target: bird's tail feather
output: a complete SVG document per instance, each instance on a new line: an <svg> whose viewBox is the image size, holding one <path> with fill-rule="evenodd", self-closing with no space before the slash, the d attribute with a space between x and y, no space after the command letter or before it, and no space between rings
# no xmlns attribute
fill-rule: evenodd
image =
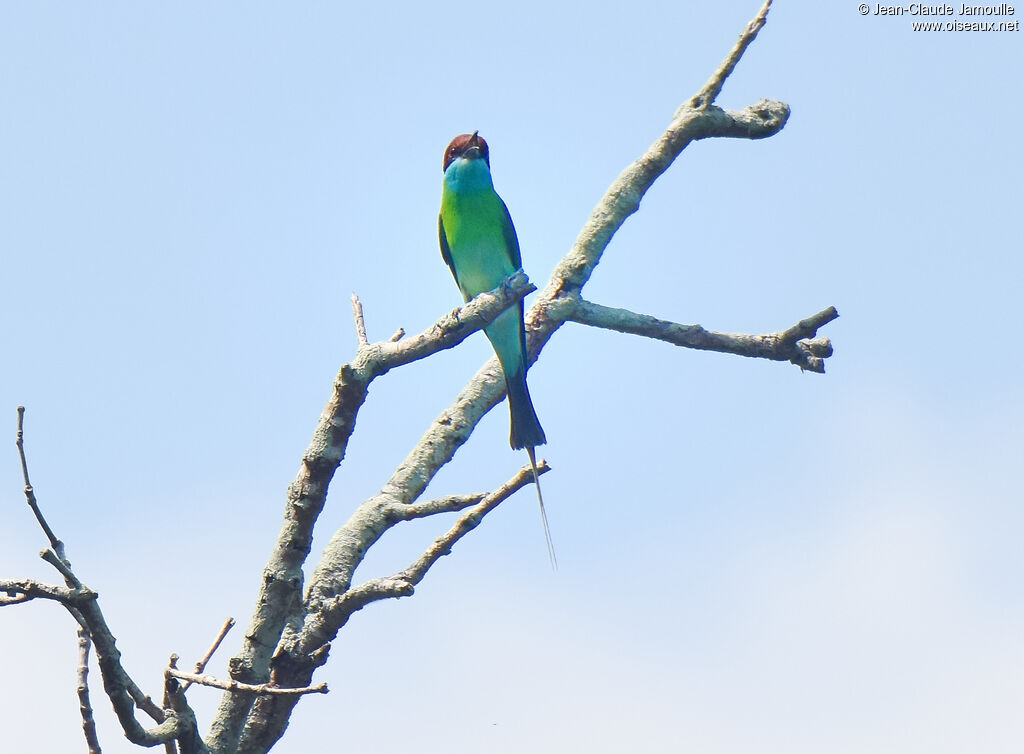
<svg viewBox="0 0 1024 754"><path fill-rule="evenodd" d="M511 421L510 444L513 449L527 448L545 444L546 440L545 434L534 409L525 378L525 372L514 374L506 379Z"/></svg>
<svg viewBox="0 0 1024 754"><path fill-rule="evenodd" d="M550 561L553 570L557 571L558 567L556 554L553 544L543 499L535 457L534 446L527 446L526 448L533 473L534 483L536 487L542 521Z"/></svg>
<svg viewBox="0 0 1024 754"><path fill-rule="evenodd" d="M506 372L506 384L510 408L511 424L510 443L513 449L525 448L529 457L536 487L542 521L549 557L553 570L557 570L557 560L551 536L537 470L534 447L546 444L546 438L535 411L529 394L524 370L514 373L509 377Z"/></svg>

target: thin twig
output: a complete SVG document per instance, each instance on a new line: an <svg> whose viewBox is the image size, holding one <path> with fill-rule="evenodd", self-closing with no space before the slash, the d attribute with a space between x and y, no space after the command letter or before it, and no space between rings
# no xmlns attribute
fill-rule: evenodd
<svg viewBox="0 0 1024 754"><path fill-rule="evenodd" d="M166 675L181 680L234 692L245 692L260 695L289 696L297 696L316 693L325 694L329 692L326 682L301 688L284 688L268 684L254 685L237 682L232 680L224 681L210 675L188 673L169 667L165 671Z"/></svg>
<svg viewBox="0 0 1024 754"><path fill-rule="evenodd" d="M171 709L173 704L173 699L175 692L179 685L176 680L165 678L161 707L164 709ZM176 740L172 739L162 743L166 754L178 754L178 749ZM172 653L169 657L169 667L176 668L179 657L176 653Z"/></svg>
<svg viewBox="0 0 1024 754"><path fill-rule="evenodd" d="M174 694L174 688L179 683L175 680L164 678L164 698L160 705L166 710L170 709L172 704L171 699ZM164 742L164 754L178 754L178 744L173 740ZM177 668L178 656L172 653L168 665L173 668Z"/></svg>
<svg viewBox="0 0 1024 754"><path fill-rule="evenodd" d="M63 545L53 532L43 515L38 505L33 486L30 481L24 445L23 427L25 410L25 406L17 406L17 412L18 416L16 444L18 449L22 468L26 500L53 549L62 552Z"/></svg>
<svg viewBox="0 0 1024 754"><path fill-rule="evenodd" d="M59 557L53 550L48 549L40 552L40 557L55 568L65 579L69 587L82 590L83 586L81 582L71 569L66 560Z"/></svg>
<svg viewBox="0 0 1024 754"><path fill-rule="evenodd" d="M758 14L748 25L740 35L736 44L719 67L701 90L688 104L693 107L705 107L714 103L721 91L726 80L731 74L746 50L766 23L768 13L772 4L772 0L766 0Z"/></svg>
<svg viewBox="0 0 1024 754"><path fill-rule="evenodd" d="M793 344L800 340L810 339L816 335L819 328L839 317L836 307L829 307L801 321L779 334L780 343Z"/></svg>
<svg viewBox="0 0 1024 754"><path fill-rule="evenodd" d="M101 754L101 748L98 740L89 691L88 680L89 669L88 665L91 648L91 641L87 630L80 628L77 632L78 646L79 650L77 672L77 690L82 720L83 732L87 743L89 754Z"/></svg>
<svg viewBox="0 0 1024 754"><path fill-rule="evenodd" d="M236 624L232 617L228 617L225 621L215 640L201 660L195 663L194 668L194 673L201 674L205 667L224 639L231 628ZM188 681L182 688L182 694L192 685L192 681Z"/></svg>
<svg viewBox="0 0 1024 754"><path fill-rule="evenodd" d="M165 672L164 681L164 707L172 714L176 715L181 722L181 736L165 743L165 754L175 754L180 750L180 754L209 754L209 750L199 734L195 715L188 703L178 679ZM171 653L169 661L169 669L176 669L179 655Z"/></svg>
<svg viewBox="0 0 1024 754"><path fill-rule="evenodd" d="M365 324L363 311L361 303L354 291L351 296L351 302L358 342L360 346L368 345L368 341Z"/></svg>
<svg viewBox="0 0 1024 754"><path fill-rule="evenodd" d="M164 683L164 691L162 699L162 707L165 709L170 708L170 697L172 689L171 684ZM168 662L168 668L175 669L177 668L177 662L180 658L177 653L171 653Z"/></svg>

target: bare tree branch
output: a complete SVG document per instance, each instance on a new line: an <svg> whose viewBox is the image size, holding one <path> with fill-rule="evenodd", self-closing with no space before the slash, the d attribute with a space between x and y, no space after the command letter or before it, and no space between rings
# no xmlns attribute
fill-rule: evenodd
<svg viewBox="0 0 1024 754"><path fill-rule="evenodd" d="M148 696L143 695L124 669L120 661L120 652L116 647L116 641L108 626L96 600L82 604L79 608L89 628L94 645L105 692L113 705L115 713L128 740L139 745L152 746L181 736L184 732L179 715L161 709L152 703ZM137 703L152 717L161 717L160 725L148 731L135 719L134 710Z"/></svg>
<svg viewBox="0 0 1024 754"><path fill-rule="evenodd" d="M418 501L438 470L452 458L486 413L505 397L504 377L497 359L488 361L430 428L380 491L363 503L333 536L303 593L303 566L309 555L313 531L371 382L388 371L456 345L535 289L521 270L496 289L475 298L418 335L406 337L403 329L384 342L369 343L361 301L351 295L357 343L356 356L341 368L296 477L288 489L283 529L264 570L256 607L239 653L229 661L229 681L202 672L234 622L229 619L193 674L177 669L175 655L165 670L163 708L141 691L122 666L120 651L100 609L97 595L77 578L58 539L41 512L30 480L23 439L24 407L18 407L18 445L26 499L51 547L40 555L64 577L66 588L26 579L0 580L0 608L42 598L62 604L79 624L78 694L89 753L100 752L88 689L88 656L94 648L104 688L128 740L142 746L164 745L166 752L188 754L265 752L281 737L295 703L305 694L328 693L326 684L310 684L314 671L327 660L332 640L353 614L375 601L410 596L431 568L503 501L536 478L528 466L492 492L447 496ZM568 321L653 338L685 347L788 362L822 374L833 346L817 331L839 316L832 306L782 331L758 335L720 333L589 302L580 295L615 233L638 208L646 192L691 142L711 137L757 139L769 137L784 128L790 112L786 104L768 99L734 112L715 105L726 81L766 21L773 0L767 0L703 88L678 108L663 135L612 183L531 308L527 319L529 359L533 363L556 330ZM461 511L453 526L402 571L353 586L352 579L367 550L398 522ZM195 683L225 690L206 745L184 693ZM159 724L148 730L136 719L136 706ZM536 473L550 470L543 462Z"/></svg>
<svg viewBox="0 0 1024 754"><path fill-rule="evenodd" d="M750 22L729 54L698 94L687 103L691 107L698 108L712 103L716 100L722 89L726 80L732 73L745 51L766 23L768 13L772 4L772 0L766 0L756 17ZM678 116L685 105L675 112Z"/></svg>
<svg viewBox="0 0 1024 754"><path fill-rule="evenodd" d="M479 525L484 516L521 488L534 481L532 468L528 466L522 468L516 476L488 495L478 504L463 514L449 531L439 538L412 564L408 568L396 575L398 579L403 580L414 586L420 582L432 566L442 557L450 553L455 543ZM537 467L538 476L550 470L546 463L542 461Z"/></svg>
<svg viewBox="0 0 1024 754"><path fill-rule="evenodd" d="M374 579L352 588L325 606L323 616L326 623L342 625L349 616L372 602L384 599L410 596L431 566L441 557L450 553L455 543L479 525L484 516L520 489L534 481L532 468L528 466L523 468L512 478L491 493L466 496L452 496L405 507L406 516L403 520L473 507L461 517L447 533L439 538L415 561L407 568L389 577ZM550 467L543 460L537 467L538 476L550 471Z"/></svg>
<svg viewBox="0 0 1024 754"><path fill-rule="evenodd" d="M82 589L82 584L71 570L67 561L52 550L48 549L40 552L40 557L55 568L65 579L69 587L76 589ZM63 549L63 542L60 547Z"/></svg>
<svg viewBox="0 0 1024 754"><path fill-rule="evenodd" d="M684 347L780 361L789 361L809 371L824 373L824 358L831 355L831 343L827 338L811 341L818 329L839 316L835 307L830 307L784 331L759 335L720 333L706 330L699 325L683 325L628 311L599 305L579 298L566 317L578 323L656 339Z"/></svg>
<svg viewBox="0 0 1024 754"><path fill-rule="evenodd" d="M96 593L87 587L71 588L53 586L30 579L0 580L0 591L12 596L10 600L0 600L0 605L15 604L34 598L48 599L61 603L75 616L86 629L95 647L105 692L110 699L127 738L134 743L150 746L178 737L181 732L177 715L172 719L141 692L122 667L115 640L107 625L98 605ZM148 731L135 720L134 711L136 705L162 725Z"/></svg>
<svg viewBox="0 0 1024 754"><path fill-rule="evenodd" d="M220 631L212 644L206 653L199 661L195 663L194 672L200 675L230 630L235 624L233 617L228 617L225 621ZM192 685L192 681L188 681L182 688L182 694Z"/></svg>
<svg viewBox="0 0 1024 754"><path fill-rule="evenodd" d="M683 109L649 151L619 176L600 201L568 255L558 265L548 285L531 308L527 324L531 361L569 316L577 294L589 278L613 234L638 207L642 196L691 140L713 136L766 137L782 128L788 115L788 107L780 103L763 103L731 115L716 109ZM504 397L504 378L496 359L489 361L434 423L378 495L367 501L335 535L314 572L307 595L308 608L315 611L318 601L343 593L349 586L349 577L368 546L383 532L375 510L390 505L407 505L415 501L432 478L470 435L480 418ZM712 79L722 83L732 67L723 65ZM754 28L746 42L728 58L736 58L757 32Z"/></svg>
<svg viewBox="0 0 1024 754"><path fill-rule="evenodd" d="M165 668L163 702L164 708L168 710L170 714L178 716L181 721L180 734L173 739L164 742L165 754L177 754L180 748L180 754L209 754L209 750L198 733L198 726L193 712L185 699L184 690L175 678L168 674ZM169 660L169 668L176 669L176 664L179 658L177 654L171 653Z"/></svg>
<svg viewBox="0 0 1024 754"><path fill-rule="evenodd" d="M432 500L404 505L393 504L386 507L383 512L385 517L390 520L405 521L432 516L437 514L462 510L481 501L488 493L473 493L465 495L451 495Z"/></svg>
<svg viewBox="0 0 1024 754"><path fill-rule="evenodd" d="M258 695L298 696L314 693L325 694L329 691L326 682L302 688L282 688L268 684L256 685L243 684L232 680L222 681L211 675L189 673L169 667L164 672L170 677L181 680L186 680L190 684L198 684L217 688L233 692L242 691Z"/></svg>
<svg viewBox="0 0 1024 754"><path fill-rule="evenodd" d="M59 552L64 546L51 529L38 506L33 486L30 481L24 445L24 438L23 427L25 410L24 406L17 406L18 419L17 426L16 445L18 449L22 469L24 484L24 492L28 504L53 549Z"/></svg>
<svg viewBox="0 0 1024 754"><path fill-rule="evenodd" d="M345 453L358 412L364 402L370 382L391 369L455 346L488 323L535 288L521 271L490 292L479 295L416 336L359 346L354 360L342 366L295 480L288 488L283 527L265 569L257 597L257 607L245 633L241 650L229 661L229 672L233 680L250 685L260 685L270 680L270 661L288 619L302 621L302 566L310 551L313 528L325 502L328 486ZM225 694L211 727L208 743L216 751L235 752L254 696L243 693Z"/></svg>
<svg viewBox="0 0 1024 754"><path fill-rule="evenodd" d="M295 638L309 643L296 649L290 644L282 643L282 650L275 655L271 678L275 680L298 675L311 677L315 668L325 663L330 649L330 640L354 613L372 602L411 595L431 566L442 556L449 553L456 542L478 525L484 516L512 494L533 481L533 470L525 466L511 479L463 514L449 531L437 540L409 567L390 577L374 579L318 604L318 610L307 613L303 632ZM240 742L239 752L267 751L279 735L275 724L287 720L298 698L282 697L262 697L253 704L245 734ZM541 475L550 468L541 461L536 472ZM276 737L272 740L266 739L267 731Z"/></svg>
<svg viewBox="0 0 1024 754"><path fill-rule="evenodd" d="M38 598L46 599L58 602L66 606L75 607L84 602L96 599L97 594L86 588L74 589L46 584L33 579L2 579L0 583L0 592L8 593L8 598L0 598L0 606L17 604Z"/></svg>
<svg viewBox="0 0 1024 754"><path fill-rule="evenodd" d="M352 587L351 578L367 551L396 520L406 520L396 511L414 505L436 473L471 435L480 419L504 397L504 378L496 359L490 360L432 425L377 495L365 501L333 536L311 577L304 599L300 601L301 573L296 566L289 571L265 570L265 583L290 577L287 588L279 591L290 617L266 616L268 589L261 589L259 609L247 634L253 639L233 661L231 677L292 687L307 685L316 667L325 662L331 642L350 611L373 601L407 594L411 587L408 579L391 577ZM577 239L531 307L527 320L529 360L534 361L553 333L572 316L580 294L615 232L635 210L651 185L692 141L713 137L757 139L773 135L784 127L790 111L786 104L768 99L738 111L726 111L713 104L726 80L764 23L771 2L766 3L702 90L678 109L664 134L614 181L591 215ZM266 752L281 735L296 699L263 697L250 708L253 698L239 693L224 696L210 740L223 752ZM315 493L306 497L306 478L300 472L301 489L290 495L286 526L298 501L310 502L318 514L332 476L351 431L351 424L329 405L324 417L333 417L342 428L339 441L318 443L315 438L303 462L304 468L317 469ZM346 404L350 413L366 396L361 382L356 396ZM819 359L825 352L821 343L809 347ZM298 548L295 563L308 555L307 546ZM416 511L429 511L438 505L430 502ZM427 552L424 574L433 561ZM268 678L266 659L273 650ZM295 539L282 536L280 544Z"/></svg>
<svg viewBox="0 0 1024 754"><path fill-rule="evenodd" d="M176 739L191 743L186 754L201 754L205 747L199 738L194 716L181 697L175 709L163 710L141 691L122 666L115 639L106 622L98 603L98 595L83 584L72 570L62 541L53 533L41 511L29 478L27 461L24 449L24 407L18 407L18 430L16 442L22 466L26 499L52 547L41 552L41 557L61 573L68 588L54 587L30 579L14 580L0 580L0 591L10 594L10 599L0 601L0 605L20 603L32 598L43 598L60 602L76 620L95 650L104 690L111 702L128 741L144 746L153 746ZM155 729L147 730L135 718L136 705L159 723ZM87 674L82 674L80 666L79 678L80 686L84 685L87 693Z"/></svg>
<svg viewBox="0 0 1024 754"><path fill-rule="evenodd" d="M35 598L34 595L24 594L20 594L19 596L15 596L13 591L9 592L9 596L5 598L0 598L0 607L1 607L19 604L30 601Z"/></svg>
<svg viewBox="0 0 1024 754"><path fill-rule="evenodd" d="M119 652L94 594L75 576L58 540L41 514L29 478L22 437L23 408L19 408L18 442L28 503L51 544L43 556L67 580L67 589L28 580L0 580L0 607L39 598L61 602L84 628L79 640L93 642L105 690L129 741L145 746L179 743L182 754L265 752L278 740L298 699L308 693L327 693L326 684L310 685L314 670L326 661L331 642L352 614L374 601L410 595L432 566L499 504L535 478L528 467L491 493L447 496L417 503L432 478L466 441L484 415L504 397L504 377L496 359L489 361L434 423L379 493L364 502L332 537L303 594L303 565L309 555L313 531L371 382L392 369L456 345L533 290L521 270L493 291L479 296L418 335L406 338L401 330L389 340L370 344L359 298L351 297L358 343L355 358L341 368L297 476L288 489L284 524L264 571L255 609L240 652L229 661L230 681L200 673L230 626L226 626L194 674L177 670L175 657L165 671L164 710L141 692L121 665ZM766 21L772 0L767 0L705 86L679 107L663 135L612 183L530 310L527 320L529 360L534 362L555 331L568 321L642 335L689 347L792 362L811 371L822 372L832 345L816 331L839 315L832 307L781 332L761 336L715 333L585 301L580 295L614 234L637 208L646 192L691 142L712 137L758 139L773 135L785 126L790 108L781 102L764 100L738 111L727 111L714 104L728 78ZM456 523L403 571L354 586L351 579L369 547L398 522L461 510ZM199 738L197 724L183 692L194 682L225 689L207 744ZM136 704L160 724L148 731L135 719ZM87 664L80 663L80 684L86 688Z"/></svg>
<svg viewBox="0 0 1024 754"><path fill-rule="evenodd" d="M170 709L172 704L172 697L180 688L176 681L171 681L165 677L163 698L161 704L164 709ZM179 754L178 748L176 740L172 739L163 743L165 754ZM173 652L168 660L171 667L176 667L179 656Z"/></svg>
<svg viewBox="0 0 1024 754"><path fill-rule="evenodd" d="M88 633L85 629L80 627L77 632L79 654L76 674L77 680L77 689L84 736L86 740L89 754L101 754L101 748L98 738L90 698L88 682L88 664L91 647L91 641Z"/></svg>
<svg viewBox="0 0 1024 754"><path fill-rule="evenodd" d="M357 296L354 292L351 296L351 301L354 319L358 345L363 346L368 345L368 341L363 313L362 304Z"/></svg>
<svg viewBox="0 0 1024 754"><path fill-rule="evenodd" d="M16 408L18 417L16 440L23 476L25 496L28 504L53 549L42 551L41 556L50 563L63 575L68 586L82 596L84 587L70 569L70 562L66 559L64 543L57 537L41 512L30 479L24 444L24 405ZM76 634L79 652L76 674L76 687L83 730L89 754L101 754L101 747L98 739L88 685L88 662L92 645L89 630L80 612L68 601L60 600L79 624ZM33 597L25 592L21 597L10 600L0 600L0 606L26 601ZM97 596L90 592L86 599L93 600Z"/></svg>

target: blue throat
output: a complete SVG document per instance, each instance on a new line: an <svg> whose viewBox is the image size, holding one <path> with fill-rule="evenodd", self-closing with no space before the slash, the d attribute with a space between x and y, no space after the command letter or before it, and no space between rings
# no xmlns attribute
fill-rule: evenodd
<svg viewBox="0 0 1024 754"><path fill-rule="evenodd" d="M444 174L444 182L447 189L456 193L474 192L489 189L493 190L493 184L488 165L482 158L472 159L461 157L455 160L449 165Z"/></svg>

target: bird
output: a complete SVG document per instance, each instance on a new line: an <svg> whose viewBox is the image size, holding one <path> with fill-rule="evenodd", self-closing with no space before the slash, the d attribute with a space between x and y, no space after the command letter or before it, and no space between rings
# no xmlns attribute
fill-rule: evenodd
<svg viewBox="0 0 1024 754"><path fill-rule="evenodd" d="M444 152L442 201L438 224L441 253L466 303L480 293L493 289L522 267L520 248L513 222L506 205L495 190L491 176L488 144L477 132L455 136ZM527 362L523 303L521 299L517 304L501 313L484 331L496 354L503 371L509 403L511 425L510 444L513 449L526 449L533 473L549 557L553 570L558 567L539 482L534 448L546 443L546 436L535 411L526 382Z"/></svg>

